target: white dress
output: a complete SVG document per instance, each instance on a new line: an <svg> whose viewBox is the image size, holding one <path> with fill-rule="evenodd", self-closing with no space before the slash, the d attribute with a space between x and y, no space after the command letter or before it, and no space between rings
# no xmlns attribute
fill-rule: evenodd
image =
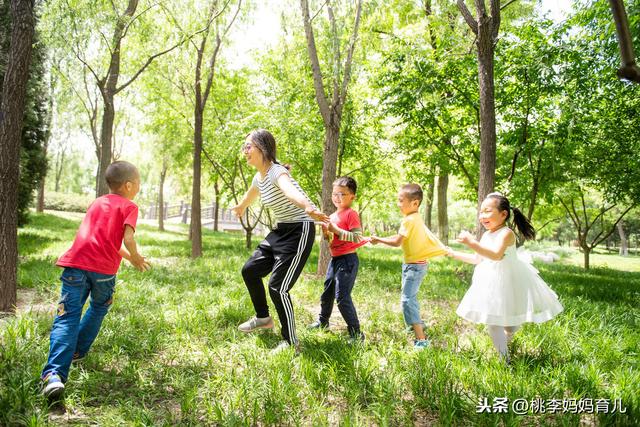
<svg viewBox="0 0 640 427"><path fill-rule="evenodd" d="M498 261L494 261L484 257L475 268L471 285L455 312L464 319L477 323L500 326L517 326L527 322L541 323L551 319L563 310L557 296L540 277L537 270L529 263L519 258L515 244L506 248L503 259ZM485 232L480 241L484 247L499 247L498 238L509 231L509 227L504 227L494 232Z"/></svg>

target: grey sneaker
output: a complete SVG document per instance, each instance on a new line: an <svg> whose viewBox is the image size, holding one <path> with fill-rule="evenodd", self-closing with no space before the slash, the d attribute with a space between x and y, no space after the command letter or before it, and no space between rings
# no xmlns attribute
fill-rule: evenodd
<svg viewBox="0 0 640 427"><path fill-rule="evenodd" d="M293 345L288 342L284 340L280 342L279 342L277 346L270 351L271 354L276 354L293 349L295 353L295 355L298 355L300 351L300 347L299 344L297 344Z"/></svg>
<svg viewBox="0 0 640 427"><path fill-rule="evenodd" d="M243 332L247 333L252 332L258 329L271 329L275 326L273 320L271 317L261 318L254 317L239 325L238 329Z"/></svg>

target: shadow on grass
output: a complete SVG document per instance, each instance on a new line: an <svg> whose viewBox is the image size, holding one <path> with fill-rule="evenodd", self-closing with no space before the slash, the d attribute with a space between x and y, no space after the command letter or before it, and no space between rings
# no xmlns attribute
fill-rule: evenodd
<svg viewBox="0 0 640 427"><path fill-rule="evenodd" d="M605 302L615 305L629 304L633 305L637 304L637 295L640 290L640 273L619 271L606 268L594 268L587 271L579 267L564 265L543 265L538 267L544 280L562 297L580 297L588 300Z"/></svg>

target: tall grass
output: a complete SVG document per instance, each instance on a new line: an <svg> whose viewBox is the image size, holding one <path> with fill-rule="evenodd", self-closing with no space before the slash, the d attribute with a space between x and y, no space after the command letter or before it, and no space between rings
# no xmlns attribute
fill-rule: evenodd
<svg viewBox="0 0 640 427"><path fill-rule="evenodd" d="M363 345L349 343L344 325L336 308L330 332L309 332L304 327L317 316L323 281L312 274L317 256L316 251L292 292L303 350L297 357L292 351L270 355L280 336L267 332L245 335L236 326L254 313L239 272L249 254L241 236L204 232L205 256L192 262L186 228L162 233L141 225L136 234L143 253L151 258L153 269L143 274L125 266L120 271L113 306L86 361L71 369L63 411L52 409L38 393L38 377L47 356L52 313L21 308L17 316L0 320L0 425L94 424L105 425L342 425L347 426L448 425L636 425L640 423L640 377L638 365L640 273L594 268L588 272L572 265L539 265L542 275L562 299L566 311L543 326L527 325L515 335L512 364L507 366L497 358L484 327L457 319L454 309L469 285L472 268L444 259L434 261L419 293L422 311L433 346L422 352L413 352L399 306L401 252L390 249L362 248L361 268L353 296L367 340ZM46 215L34 215L32 225L20 231L20 292L34 293L41 304L54 308L59 290L59 270L52 263L71 243L79 221ZM535 399L621 398L626 414L553 414L477 413L478 402L501 397Z"/></svg>

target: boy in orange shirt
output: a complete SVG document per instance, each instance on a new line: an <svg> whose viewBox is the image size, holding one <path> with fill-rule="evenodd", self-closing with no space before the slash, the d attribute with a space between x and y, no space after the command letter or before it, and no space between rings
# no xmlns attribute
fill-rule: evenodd
<svg viewBox="0 0 640 427"><path fill-rule="evenodd" d="M371 237L371 244L382 243L394 247L402 247L404 258L402 266L402 286L401 301L405 323L413 329L415 335L414 346L415 350L420 350L431 345L424 332L424 323L420 317L420 309L417 297L420 285L428 269L428 259L447 254L446 248L425 225L418 211L423 198L423 192L419 184L407 184L402 186L398 194L398 206L404 216L401 226L397 235L384 238L375 236Z"/></svg>

